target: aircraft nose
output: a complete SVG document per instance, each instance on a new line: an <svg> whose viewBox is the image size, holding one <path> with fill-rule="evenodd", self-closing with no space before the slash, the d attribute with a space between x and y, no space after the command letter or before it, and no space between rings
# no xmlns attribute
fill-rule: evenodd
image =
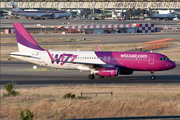
<svg viewBox="0 0 180 120"><path fill-rule="evenodd" d="M176 63L174 62L172 62L171 65L172 68L171 69L175 68L176 67Z"/></svg>
<svg viewBox="0 0 180 120"><path fill-rule="evenodd" d="M169 69L172 69L176 67L176 63L172 61L170 62L165 66L168 66Z"/></svg>

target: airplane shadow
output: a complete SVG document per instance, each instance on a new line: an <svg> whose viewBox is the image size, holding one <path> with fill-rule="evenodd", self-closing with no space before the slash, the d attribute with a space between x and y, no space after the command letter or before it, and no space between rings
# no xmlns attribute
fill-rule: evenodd
<svg viewBox="0 0 180 120"><path fill-rule="evenodd" d="M19 85L43 85L47 84L56 85L64 84L68 85L83 84L114 84L112 83L119 84L130 84L134 83L145 84L152 84L156 83L169 84L176 84L180 83L180 75L157 75L155 80L151 80L150 76L125 76L111 77L99 78L97 75L95 79L91 80L88 79L87 76L52 76L30 75L20 75L22 76L16 75L8 75L10 76L5 75L1 75L1 80L0 85L5 85L3 84L11 83ZM5 78L6 76L6 80Z"/></svg>

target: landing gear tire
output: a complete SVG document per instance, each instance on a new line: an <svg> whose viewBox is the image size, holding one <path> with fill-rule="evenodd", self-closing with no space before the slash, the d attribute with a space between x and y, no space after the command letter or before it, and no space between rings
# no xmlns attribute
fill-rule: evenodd
<svg viewBox="0 0 180 120"><path fill-rule="evenodd" d="M155 76L152 75L151 78L151 80L155 80Z"/></svg>
<svg viewBox="0 0 180 120"><path fill-rule="evenodd" d="M88 78L90 79L90 80L95 78L95 75L93 74L89 74Z"/></svg>
<svg viewBox="0 0 180 120"><path fill-rule="evenodd" d="M104 76L100 76L99 74L99 78L104 78Z"/></svg>

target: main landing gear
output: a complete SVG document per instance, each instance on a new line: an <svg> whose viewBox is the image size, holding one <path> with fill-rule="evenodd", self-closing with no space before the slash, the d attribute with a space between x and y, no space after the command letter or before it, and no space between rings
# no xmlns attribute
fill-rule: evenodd
<svg viewBox="0 0 180 120"><path fill-rule="evenodd" d="M89 74L88 78L90 79L90 80L95 78L95 75L93 74ZM100 76L99 74L99 78L104 78L104 76Z"/></svg>
<svg viewBox="0 0 180 120"><path fill-rule="evenodd" d="M88 77L90 80L95 78L94 69L90 69L92 70L89 72L91 72Z"/></svg>
<svg viewBox="0 0 180 120"><path fill-rule="evenodd" d="M88 78L90 79L94 79L95 77L95 75L93 74L89 74Z"/></svg>
<svg viewBox="0 0 180 120"><path fill-rule="evenodd" d="M151 80L155 80L154 71L151 71L152 76L151 74Z"/></svg>
<svg viewBox="0 0 180 120"><path fill-rule="evenodd" d="M100 76L99 74L99 78L104 78L104 76Z"/></svg>

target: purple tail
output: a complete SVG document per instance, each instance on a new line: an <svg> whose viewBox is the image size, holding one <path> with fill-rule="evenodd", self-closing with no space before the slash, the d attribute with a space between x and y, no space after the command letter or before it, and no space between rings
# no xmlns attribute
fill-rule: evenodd
<svg viewBox="0 0 180 120"><path fill-rule="evenodd" d="M45 50L41 48L33 38L28 32L25 28L21 23L13 23L16 36L18 47L20 52L21 51L40 51Z"/></svg>

